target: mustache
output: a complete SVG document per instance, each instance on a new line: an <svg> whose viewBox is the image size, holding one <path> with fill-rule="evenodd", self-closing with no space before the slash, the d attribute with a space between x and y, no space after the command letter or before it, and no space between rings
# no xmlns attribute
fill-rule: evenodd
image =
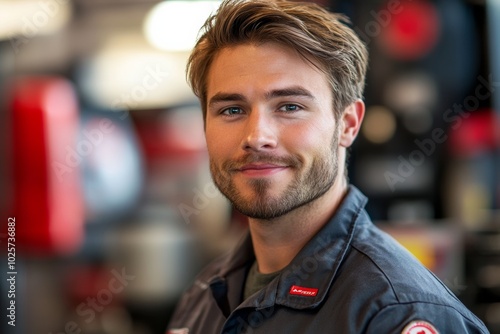
<svg viewBox="0 0 500 334"><path fill-rule="evenodd" d="M282 166L295 167L299 166L301 163L300 159L294 156L279 156L271 154L261 153L251 153L240 157L234 160L229 160L224 162L222 166L224 170L232 171L241 169L243 166L254 163L271 164Z"/></svg>

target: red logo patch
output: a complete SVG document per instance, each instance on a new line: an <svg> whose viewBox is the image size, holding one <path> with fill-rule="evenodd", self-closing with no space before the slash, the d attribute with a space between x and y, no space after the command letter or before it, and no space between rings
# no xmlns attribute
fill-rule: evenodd
<svg viewBox="0 0 500 334"><path fill-rule="evenodd" d="M310 288L293 285L290 289L289 293L293 295L307 296L312 297L317 295L318 289L314 288Z"/></svg>
<svg viewBox="0 0 500 334"><path fill-rule="evenodd" d="M439 334L437 330L434 326L429 323L425 321L417 320L419 321L413 321L410 323L403 329L402 334Z"/></svg>

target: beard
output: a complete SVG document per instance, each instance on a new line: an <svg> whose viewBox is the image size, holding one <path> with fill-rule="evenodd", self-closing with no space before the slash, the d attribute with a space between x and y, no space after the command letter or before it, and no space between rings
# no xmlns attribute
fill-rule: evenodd
<svg viewBox="0 0 500 334"><path fill-rule="evenodd" d="M295 155L280 157L266 153L250 153L237 160L223 162L220 167L210 157L210 169L214 182L224 196L226 196L235 208L246 216L257 219L268 220L282 216L296 209L307 205L322 196L333 186L338 174L338 126L336 126L329 148L322 151L314 157L308 169L304 170L302 159ZM269 190L274 180L264 179L252 179L247 181L253 194L250 198L244 195L236 186L231 174L243 165L257 162L286 166L296 173L295 177L286 187L282 193L276 196L271 195Z"/></svg>

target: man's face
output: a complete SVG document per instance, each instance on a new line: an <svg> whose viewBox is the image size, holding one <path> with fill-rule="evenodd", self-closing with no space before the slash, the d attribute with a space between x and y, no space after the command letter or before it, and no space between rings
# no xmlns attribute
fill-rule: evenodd
<svg viewBox="0 0 500 334"><path fill-rule="evenodd" d="M221 191L241 213L253 218L271 219L290 212L317 199L330 189L336 180L338 172L338 129L332 108L332 93L325 75L291 49L271 43L260 45L248 44L222 49L212 62L207 81L206 137L210 161L210 168L214 181Z"/></svg>

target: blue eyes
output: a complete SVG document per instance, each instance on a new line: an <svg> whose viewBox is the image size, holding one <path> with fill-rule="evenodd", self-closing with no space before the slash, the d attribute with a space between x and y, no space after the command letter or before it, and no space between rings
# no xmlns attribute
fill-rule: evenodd
<svg viewBox="0 0 500 334"><path fill-rule="evenodd" d="M222 110L221 114L229 116L237 115L242 113L242 109L238 107L230 107L223 110Z"/></svg>
<svg viewBox="0 0 500 334"><path fill-rule="evenodd" d="M293 104L286 104L279 108L280 111L291 112L297 111L301 108L297 105Z"/></svg>
<svg viewBox="0 0 500 334"><path fill-rule="evenodd" d="M244 113L243 109L239 107L230 107L223 109L220 113L221 115L228 116L234 116L239 115ZM278 111L287 113L291 113L299 111L302 109L299 105L293 104L286 104L281 106L276 110Z"/></svg>

